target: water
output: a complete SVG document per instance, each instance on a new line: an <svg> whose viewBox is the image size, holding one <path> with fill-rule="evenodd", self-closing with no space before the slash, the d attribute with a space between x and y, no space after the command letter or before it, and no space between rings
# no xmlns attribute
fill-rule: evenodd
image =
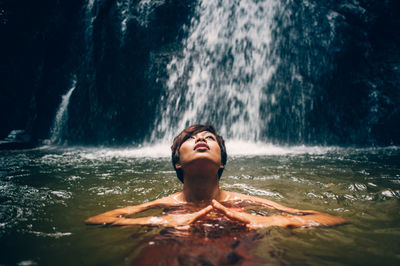
<svg viewBox="0 0 400 266"><path fill-rule="evenodd" d="M396 1L305 0L301 1L285 0L218 0L175 0L171 1L159 0L86 0L82 1L60 1L53 5L19 5L15 1L2 8L1 14L8 36L6 43L11 61L32 63L17 63L15 68L8 68L2 96L2 138L13 130L22 129L32 137L32 142L47 139L60 102L59 96L69 90L71 73L76 74L76 88L70 103L67 136L69 144L112 144L141 143L145 140L167 139L188 123L214 122L224 136L254 141L259 140L283 144L368 145L400 145L399 125L400 109L397 38L398 18L393 12L398 9ZM26 10L27 14L42 14L42 20L33 20L20 10ZM42 55L44 50L53 51L50 62ZM43 38L38 38L37 32L44 33Z"/></svg>
<svg viewBox="0 0 400 266"><path fill-rule="evenodd" d="M276 13L283 11L284 7L275 0L257 2L247 1L199 1L196 10L196 14L191 23L188 38L183 42L184 48L181 57L175 57L168 65L169 76L167 96L162 99L161 119L156 122L156 135L165 135L166 140L174 136L174 127L183 128L195 123L216 123L221 125L221 133L225 136L242 139L253 140L258 140L262 132L262 125L269 121L262 121L260 115L260 109L262 105L267 106L276 102L274 93L270 95L263 93L280 60L271 48L273 40L272 32L276 26L275 19Z"/></svg>
<svg viewBox="0 0 400 266"><path fill-rule="evenodd" d="M199 0L187 31L187 36L182 42L182 50L167 64L168 76L165 95L160 99L159 115L154 124L153 141L163 137L166 141L175 135L176 128L183 128L196 123L211 123L217 125L223 136L235 139L297 144L306 143L319 137L315 132L324 131L326 120L322 121L322 125L313 130L314 123L320 119L322 109L314 104L327 96L321 95L320 81L323 75L334 68L333 54L342 47L335 42L339 13L322 7L314 1L304 1L300 6L294 1L265 0L259 1L219 1ZM326 89L329 85L323 84Z"/></svg>
<svg viewBox="0 0 400 266"><path fill-rule="evenodd" d="M70 89L62 96L62 100L60 104L56 113L52 127L50 131L50 137L49 142L52 144L61 144L63 140L63 134L68 131L67 127L68 117L68 109L70 98L76 86L76 77L74 77L72 81L72 85Z"/></svg>
<svg viewBox="0 0 400 266"><path fill-rule="evenodd" d="M275 265L290 264L328 265L359 264L374 265L378 264L395 265L400 262L400 214L399 210L400 188L400 151L398 147L379 148L297 147L293 148L257 145L258 149L244 155L240 153L243 147L231 141L228 145L229 158L226 169L221 179L221 188L266 198L294 208L313 209L340 216L350 221L348 225L331 228L293 229L273 228L254 231L247 231L233 226L232 230L199 227L189 234L182 233L178 235L170 230L141 226L119 227L86 226L82 221L88 217L111 209L153 200L180 190L182 186L177 179L170 163L168 146L144 147L140 149L70 148L44 147L32 150L0 152L0 237L1 249L0 264L51 265L117 265L134 264L150 257L157 260L189 262L194 259L208 261L225 258L231 262ZM263 213L267 210L254 209L249 211Z"/></svg>

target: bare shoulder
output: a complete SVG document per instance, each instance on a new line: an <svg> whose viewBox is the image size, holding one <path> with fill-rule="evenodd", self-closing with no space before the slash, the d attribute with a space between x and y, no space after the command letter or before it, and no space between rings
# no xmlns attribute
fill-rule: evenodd
<svg viewBox="0 0 400 266"><path fill-rule="evenodd" d="M268 208L276 209L288 212L298 212L298 210L297 209L293 209L279 204L273 201L255 196L247 195L235 192L233 192L223 191L223 192L225 196L223 201L237 201L235 200L241 201L245 201L251 204L256 205L262 205Z"/></svg>
<svg viewBox="0 0 400 266"><path fill-rule="evenodd" d="M185 201L183 197L183 193L181 192L177 192L175 193L170 195L156 200L155 199L154 203L159 204L169 204L167 205L174 204L181 204L185 203Z"/></svg>
<svg viewBox="0 0 400 266"><path fill-rule="evenodd" d="M227 191L223 190L222 193L222 202L228 201L245 200L250 200L254 197L248 195L242 194L240 193Z"/></svg>

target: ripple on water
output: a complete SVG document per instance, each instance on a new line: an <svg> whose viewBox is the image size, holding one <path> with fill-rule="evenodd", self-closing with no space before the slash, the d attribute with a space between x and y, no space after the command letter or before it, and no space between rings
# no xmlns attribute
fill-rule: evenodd
<svg viewBox="0 0 400 266"><path fill-rule="evenodd" d="M17 263L18 266L34 266L39 264L37 263L33 260L23 260Z"/></svg>
<svg viewBox="0 0 400 266"><path fill-rule="evenodd" d="M283 198L283 196L279 193L257 188L255 188L246 184L242 183L236 183L234 184L225 184L223 185L224 189L227 188L237 188L241 190L247 194L252 195L261 196L265 196L277 198Z"/></svg>
<svg viewBox="0 0 400 266"><path fill-rule="evenodd" d="M64 190L52 190L46 187L36 188L26 185L21 185L3 181L0 185L0 220L1 228L0 235L13 228L18 228L19 224L34 220L47 219L39 215L46 207L54 204L66 206L66 200L72 199L72 193Z"/></svg>
<svg viewBox="0 0 400 266"><path fill-rule="evenodd" d="M363 184L357 183L353 184L349 184L348 186L348 190L353 191L365 191L367 188L367 186Z"/></svg>
<svg viewBox="0 0 400 266"><path fill-rule="evenodd" d="M258 176L253 178L253 180L277 180L281 178L281 176L277 175L269 175L265 176Z"/></svg>
<svg viewBox="0 0 400 266"><path fill-rule="evenodd" d="M395 198L400 199L400 192L399 190L395 191L388 189L389 190L385 190L380 193L382 195L383 199L388 198Z"/></svg>
<svg viewBox="0 0 400 266"><path fill-rule="evenodd" d="M68 151L54 149L49 151L23 152L28 154L22 155L18 152L11 156L0 157L0 235L10 231L15 245L29 233L29 239L39 238L32 243L45 243L50 248L36 257L41 263L47 252L62 252L69 244L79 246L80 250L88 249L87 243L73 242L78 234L98 234L104 236L104 230L90 230L82 224L83 218L110 209L110 206L123 206L137 204L171 194L181 189L181 185L176 179L168 158L140 158L139 153L131 152L97 152L96 150L72 149ZM360 253L374 246L382 254L398 254L390 251L389 245L398 247L399 222L398 203L400 196L400 177L398 164L399 152L390 157L390 151L384 150L378 152L379 156L372 156L365 150L338 149L315 155L293 154L275 154L256 157L238 156L230 159L221 183L223 188L229 190L279 201L283 197L286 206L319 210L348 219L352 224L343 227L315 230L283 230L278 232L292 232L284 241L291 241L297 233L297 241L304 240L301 246L311 245L309 250L298 246L301 253L300 258L306 253L321 246L332 247L344 242L346 237L351 243L348 247ZM374 229L377 234L386 235L384 240L375 239L364 245L364 236L367 241ZM59 250L50 244L53 239L57 239L57 244L65 239L67 245L62 245ZM26 253L18 259L22 265L22 260L33 259ZM67 210L69 219L61 221L59 214L64 214ZM336 244L328 245L320 245L321 239ZM120 228L106 232L113 237ZM312 238L301 238L309 234ZM340 237L335 238L336 234L341 232ZM327 250L326 254L331 254L332 250ZM50 229L56 225L58 229Z"/></svg>
<svg viewBox="0 0 400 266"><path fill-rule="evenodd" d="M309 185L314 185L318 183L319 183L321 182L317 182L303 178L292 176L290 178L293 182Z"/></svg>
<svg viewBox="0 0 400 266"><path fill-rule="evenodd" d="M73 175L69 177L68 180L74 181L80 179L82 179L82 177Z"/></svg>
<svg viewBox="0 0 400 266"><path fill-rule="evenodd" d="M72 197L72 193L71 192L63 191L51 191L50 193L57 196L57 197L65 199L68 199Z"/></svg>
<svg viewBox="0 0 400 266"><path fill-rule="evenodd" d="M315 198L323 199L324 197L321 195L316 194L312 192L308 192L306 195L308 196L306 197Z"/></svg>
<svg viewBox="0 0 400 266"><path fill-rule="evenodd" d="M48 233L36 231L32 231L28 232L31 233L37 236L42 237L48 237L57 239L63 237L67 236L71 236L73 234L70 232L60 232Z"/></svg>

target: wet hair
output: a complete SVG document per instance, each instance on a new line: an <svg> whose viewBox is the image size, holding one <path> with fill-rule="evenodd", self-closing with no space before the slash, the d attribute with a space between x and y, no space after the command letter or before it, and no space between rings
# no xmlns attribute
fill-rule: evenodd
<svg viewBox="0 0 400 266"><path fill-rule="evenodd" d="M217 134L217 132L213 125L202 125L198 124L196 125L192 125L183 130L180 134L175 137L173 143L171 147L172 153L172 163L175 170L178 178L182 183L184 182L183 171L182 169L177 169L176 166L180 159L180 153L179 151L182 144L188 139L192 136L200 132L206 131L211 133L215 135L217 141L221 151L221 163L225 166L227 160L227 156L226 149L223 137ZM220 178L223 172L224 168L220 168L218 171L218 178Z"/></svg>

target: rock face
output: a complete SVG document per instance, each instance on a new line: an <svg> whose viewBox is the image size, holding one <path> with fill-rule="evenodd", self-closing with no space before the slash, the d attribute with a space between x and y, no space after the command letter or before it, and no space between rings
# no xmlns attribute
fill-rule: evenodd
<svg viewBox="0 0 400 266"><path fill-rule="evenodd" d="M31 138L30 135L26 134L24 130L12 130L8 136L3 140L0 140L0 150L7 149L22 149L34 147L37 143L31 142Z"/></svg>
<svg viewBox="0 0 400 266"><path fill-rule="evenodd" d="M49 138L50 130L62 96L75 85L68 107L68 119L63 138L72 144L102 144L109 145L142 142L149 139L157 121L164 111L162 101L168 98L169 64L172 59L182 56L191 25L199 18L198 3L186 0L155 1L103 0L73 1L40 1L8 1L0 7L1 36L6 36L2 42L0 113L0 138L5 138L13 129L24 129L33 141ZM286 12L275 14L273 20L276 26L272 32L273 48L280 63L276 65L276 72L263 88L265 93L280 91L277 104L267 108L268 103L259 107L261 124L259 139L278 143L382 145L400 144L400 54L399 19L395 10L400 10L398 1L308 0L300 3L285 1ZM191 66L187 65L183 75L189 77ZM221 121L212 121L218 125Z"/></svg>

